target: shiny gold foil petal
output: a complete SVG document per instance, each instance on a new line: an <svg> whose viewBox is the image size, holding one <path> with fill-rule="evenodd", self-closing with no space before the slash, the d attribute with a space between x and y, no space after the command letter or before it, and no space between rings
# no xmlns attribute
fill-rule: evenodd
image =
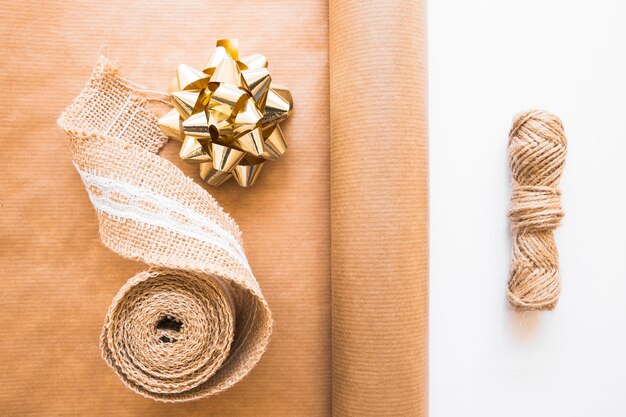
<svg viewBox="0 0 626 417"><path fill-rule="evenodd" d="M245 87L245 82L237 65L235 61L229 56L228 56L222 60L213 73L210 79L210 84L215 85L220 83L229 84L233 85L237 87Z"/></svg>
<svg viewBox="0 0 626 417"><path fill-rule="evenodd" d="M246 102L244 108L237 114L233 123L233 134L235 138L239 137L250 132L260 126L263 116L263 115L256 106L254 99L250 96Z"/></svg>
<svg viewBox="0 0 626 417"><path fill-rule="evenodd" d="M178 141L182 141L181 128L181 122L179 113L176 109L172 109L158 120L158 125L163 134L172 139Z"/></svg>
<svg viewBox="0 0 626 417"><path fill-rule="evenodd" d="M225 118L230 118L234 113L244 106L249 96L246 91L233 85L225 84L219 84L211 96L208 105L211 112L219 112L227 116ZM221 120L224 119L216 115L216 118Z"/></svg>
<svg viewBox="0 0 626 417"><path fill-rule="evenodd" d="M255 54L250 55L242 58L240 61L245 65L246 69L253 70L264 68L268 68L268 62L265 56L256 52Z"/></svg>
<svg viewBox="0 0 626 417"><path fill-rule="evenodd" d="M219 64L225 59L230 56L224 47L219 46L215 48L215 49L209 58L203 70L204 73L210 76L212 75Z"/></svg>
<svg viewBox="0 0 626 417"><path fill-rule="evenodd" d="M252 163L245 161L236 166L232 173L234 177L240 186L245 187L249 187L253 185L258 177L264 165L264 161L262 159L260 162Z"/></svg>
<svg viewBox="0 0 626 417"><path fill-rule="evenodd" d="M180 64L177 70L177 77L179 89L184 90L198 90L208 87L209 77L205 74L185 64Z"/></svg>
<svg viewBox="0 0 626 417"><path fill-rule="evenodd" d="M244 151L254 156L261 156L265 152L263 135L260 127L259 127L242 136L237 139L236 144Z"/></svg>
<svg viewBox="0 0 626 417"><path fill-rule="evenodd" d="M265 104L271 81L271 77L267 68L259 68L261 69L245 70L241 72L257 105L258 108L262 113L265 109Z"/></svg>
<svg viewBox="0 0 626 417"><path fill-rule="evenodd" d="M233 132L233 126L228 119L227 120L223 120L219 122L215 125L215 129L217 133L217 142L223 145L228 145L234 141Z"/></svg>
<svg viewBox="0 0 626 417"><path fill-rule="evenodd" d="M189 135L197 137L207 138L211 138L212 136L210 129L209 122L207 115L203 110L199 112L194 114L182 122L183 130L185 135Z"/></svg>
<svg viewBox="0 0 626 417"><path fill-rule="evenodd" d="M198 140L197 138L190 136L186 136L184 140L180 150L179 155L186 163L193 164L197 164L211 161L211 157L207 151Z"/></svg>
<svg viewBox="0 0 626 417"><path fill-rule="evenodd" d="M274 91L276 93L289 103L289 110L290 112L293 108L293 98L291 93L289 89L281 84L273 83L272 88Z"/></svg>
<svg viewBox="0 0 626 417"><path fill-rule="evenodd" d="M285 139L279 126L275 125L269 136L265 140L264 152L261 156L266 159L276 160L283 156L287 149L287 145Z"/></svg>
<svg viewBox="0 0 626 417"><path fill-rule="evenodd" d="M203 180L208 184L212 186L218 187L233 177L231 173L222 171L216 170L211 162L200 164L200 175Z"/></svg>
<svg viewBox="0 0 626 417"><path fill-rule="evenodd" d="M233 60L237 61L239 59L238 54L239 44L238 39L234 38L230 39L221 39L216 42L216 47L222 47L226 50Z"/></svg>
<svg viewBox="0 0 626 417"><path fill-rule="evenodd" d="M231 172L234 168L246 155L243 151L230 147L211 142L210 149L210 153L212 158L213 166L216 170L227 172Z"/></svg>
<svg viewBox="0 0 626 417"><path fill-rule="evenodd" d="M179 113L183 119L187 119L195 110L199 100L201 93L200 91L178 91L171 94L172 103L174 107Z"/></svg>
<svg viewBox="0 0 626 417"><path fill-rule="evenodd" d="M290 111L292 106L287 100L280 95L272 88L270 88L267 97L263 119L262 126L279 123L288 117Z"/></svg>

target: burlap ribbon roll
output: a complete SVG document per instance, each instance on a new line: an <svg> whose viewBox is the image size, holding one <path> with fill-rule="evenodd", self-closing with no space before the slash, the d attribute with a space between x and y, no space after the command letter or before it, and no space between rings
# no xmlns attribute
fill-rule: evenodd
<svg viewBox="0 0 626 417"><path fill-rule="evenodd" d="M106 317L101 339L102 356L129 388L144 396L164 401L182 401L208 396L228 388L248 373L266 349L272 326L271 313L245 257L238 226L208 193L169 162L155 155L167 140L158 129L156 116L145 106L147 99L137 96L106 59L101 58L84 90L58 121L67 133L75 165L82 178L98 216L101 241L108 247L122 256L146 262L151 268L130 279L115 297Z"/></svg>

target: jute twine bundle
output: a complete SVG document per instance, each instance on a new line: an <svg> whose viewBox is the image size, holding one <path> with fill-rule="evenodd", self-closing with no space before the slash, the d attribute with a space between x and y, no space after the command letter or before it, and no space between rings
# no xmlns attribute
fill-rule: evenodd
<svg viewBox="0 0 626 417"><path fill-rule="evenodd" d="M238 226L208 193L169 162L155 155L166 141L157 126L157 117L146 107L147 99L134 94L138 90L123 79L106 59L102 58L95 67L91 78L80 95L59 119L59 124L67 133L75 165L81 176L97 213L101 240L108 247L122 256L146 262L151 268L130 279L116 295L106 317L101 337L101 348L104 359L130 389L146 397L164 401L186 401L217 393L233 385L250 371L265 351L271 331L272 321L270 311L245 258Z"/></svg>
<svg viewBox="0 0 626 417"><path fill-rule="evenodd" d="M514 237L508 292L509 303L517 310L552 310L556 306L560 291L560 283L558 267L558 255L553 233L563 217L558 186L565 162L567 142L561 120L554 115L544 111L532 110L516 116L509 137L509 161L513 183L509 216Z"/></svg>

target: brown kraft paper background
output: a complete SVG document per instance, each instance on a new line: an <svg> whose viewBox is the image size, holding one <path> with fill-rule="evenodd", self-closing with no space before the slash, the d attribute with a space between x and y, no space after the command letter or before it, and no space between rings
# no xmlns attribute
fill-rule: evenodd
<svg viewBox="0 0 626 417"><path fill-rule="evenodd" d="M0 415L41 416L81 415L150 416L345 416L424 415L426 410L427 252L427 178L423 2L381 1L367 2L330 0L323 0L267 1L45 1L34 3L0 0L0 76L2 82L0 136L2 141L0 185L0 293L5 339L0 346ZM218 38L239 37L242 55L258 52L267 55L273 80L291 88L296 109L282 127L290 147L284 159L267 165L253 188L245 191L232 183L218 189L206 187L241 226L247 256L273 313L275 325L269 348L255 369L244 380L217 396L184 404L165 404L142 398L127 389L101 359L98 341L106 310L120 286L146 265L124 259L103 247L99 240L96 216L72 163L64 134L55 124L59 114L82 89L100 53L115 61L127 78L156 90L165 90L179 63L202 67ZM160 154L198 181L197 167L183 164L177 156L179 144L170 142ZM331 366L331 222L333 231L332 260L333 357Z"/></svg>
<svg viewBox="0 0 626 417"><path fill-rule="evenodd" d="M330 228L329 209L328 10L326 1L133 1L109 0L105 1L1 2L0 33L2 94L0 98L2 151L0 155L0 268L5 276L0 282L0 296L6 340L0 344L0 368L3 374L0 390L0 416L328 416L330 412ZM206 187L241 226L246 254L276 320L270 347L255 369L239 383L219 396L184 404L163 404L138 396L126 388L101 358L98 343L107 308L121 285L146 265L122 259L99 242L96 216L79 177L71 163L69 146L55 120L81 91L100 53L115 61L125 77L156 90L165 90L179 63L202 67L214 47L216 39L238 36L242 55L258 52L267 55L273 80L292 89L296 110L282 126L290 146L284 159L267 165L254 188L245 191L233 183L217 189ZM179 165L191 178L198 179L197 166L187 166L178 159L179 143L169 143L161 155Z"/></svg>

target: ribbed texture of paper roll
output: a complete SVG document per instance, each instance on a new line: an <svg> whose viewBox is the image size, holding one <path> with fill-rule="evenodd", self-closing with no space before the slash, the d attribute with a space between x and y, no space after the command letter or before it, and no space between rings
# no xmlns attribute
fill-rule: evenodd
<svg viewBox="0 0 626 417"><path fill-rule="evenodd" d="M228 388L248 373L264 352L271 332L272 320L267 304L251 271L242 248L241 235L237 225L209 194L168 161L155 155L165 141L157 126L155 115L145 107L146 100L136 96L104 57L97 65L85 89L58 121L68 135L74 163L82 178L98 216L101 241L108 247L124 257L140 260L151 266L150 270L138 274L125 284L114 299L106 317L101 340L102 356L128 387L141 395L163 401L185 401L210 395Z"/></svg>
<svg viewBox="0 0 626 417"><path fill-rule="evenodd" d="M425 11L423 1L409 0L374 1L330 0L331 183L333 390L333 416L423 416L427 414L428 256L427 220L428 216Z"/></svg>

